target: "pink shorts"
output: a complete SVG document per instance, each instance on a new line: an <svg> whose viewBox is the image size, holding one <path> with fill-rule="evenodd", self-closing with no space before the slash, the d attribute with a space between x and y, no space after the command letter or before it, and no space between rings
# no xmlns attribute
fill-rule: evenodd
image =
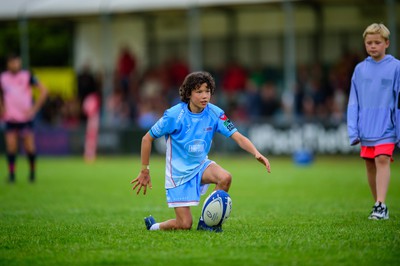
<svg viewBox="0 0 400 266"><path fill-rule="evenodd" d="M381 155L386 155L390 157L392 161L393 161L392 157L395 146L395 144L393 143L387 143L389 144L384 144L373 146L361 146L361 150L360 155L362 158L369 159L373 159L378 156Z"/></svg>

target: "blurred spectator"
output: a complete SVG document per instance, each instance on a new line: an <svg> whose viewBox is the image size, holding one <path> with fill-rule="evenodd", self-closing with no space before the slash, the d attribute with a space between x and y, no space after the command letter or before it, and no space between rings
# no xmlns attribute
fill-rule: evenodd
<svg viewBox="0 0 400 266"><path fill-rule="evenodd" d="M78 99L69 99L64 101L61 109L62 121L61 120L62 126L63 126L67 128L75 128L79 127L81 121L80 119L81 109L82 105L80 103Z"/></svg>
<svg viewBox="0 0 400 266"><path fill-rule="evenodd" d="M313 121L315 117L315 103L313 99L310 95L305 95L302 99L302 103L301 101L302 107L302 112L300 117L298 117L298 121Z"/></svg>
<svg viewBox="0 0 400 266"><path fill-rule="evenodd" d="M43 122L50 125L57 125L61 122L62 118L62 111L61 111L64 104L63 100L60 95L53 94L49 94L48 98L47 99L42 108L41 114L42 122Z"/></svg>
<svg viewBox="0 0 400 266"><path fill-rule="evenodd" d="M330 118L332 122L337 123L341 122L345 119L344 115L347 105L347 96L345 92L345 89L340 87L337 76L336 72L332 68L329 72L329 80L328 85L330 86L332 93L331 97L329 97L328 102L328 104L329 110L331 114L331 118Z"/></svg>
<svg viewBox="0 0 400 266"><path fill-rule="evenodd" d="M235 94L244 90L247 80L247 73L245 69L238 63L234 61L229 64L228 65L224 72L222 80L222 87L224 92L229 95Z"/></svg>
<svg viewBox="0 0 400 266"><path fill-rule="evenodd" d="M235 124L240 125L241 123L245 123L249 121L249 118L247 110L245 105L235 102L231 102L228 108L229 112L227 112L227 115L233 120L231 121L235 121Z"/></svg>
<svg viewBox="0 0 400 266"><path fill-rule="evenodd" d="M167 71L169 78L169 87L167 92L168 102L171 106L179 102L180 100L179 94L177 92L178 88L180 87L183 82L185 78L189 73L190 72L189 67L187 63L176 56L175 56L171 59L170 59L166 66L167 67Z"/></svg>
<svg viewBox="0 0 400 266"><path fill-rule="evenodd" d="M328 115L327 112L326 99L327 101L327 94L323 87L321 86L323 86L320 80L314 79L316 80L310 80L309 86L310 90L308 94L308 96L312 99L314 106L314 110L313 112L316 117L322 119L326 119Z"/></svg>
<svg viewBox="0 0 400 266"><path fill-rule="evenodd" d="M111 95L108 98L106 102L105 119L105 123L108 127L117 128L124 128L130 125L130 111L129 106L127 102L121 89L115 89Z"/></svg>
<svg viewBox="0 0 400 266"><path fill-rule="evenodd" d="M243 99L244 99L244 104L246 107L247 111L247 115L248 115L250 119L254 120L260 117L261 101L260 101L258 81L253 78L250 77L247 81L245 92Z"/></svg>
<svg viewBox="0 0 400 266"><path fill-rule="evenodd" d="M174 90L179 87L183 82L185 78L189 73L189 67L187 63L176 56L174 56L170 61L169 59L168 68L168 73L170 77L170 85L174 87Z"/></svg>
<svg viewBox="0 0 400 266"><path fill-rule="evenodd" d="M121 89L123 91L121 91L124 95L125 96L129 93L131 80L136 69L136 60L135 58L128 47L129 46L123 46L121 49L118 59L117 64L116 79L117 77L117 87Z"/></svg>
<svg viewBox="0 0 400 266"><path fill-rule="evenodd" d="M98 136L100 123L100 96L96 93L90 93L85 99L82 106L83 111L87 117L86 129L84 151L84 158L86 162L92 162L96 159L97 153Z"/></svg>
<svg viewBox="0 0 400 266"><path fill-rule="evenodd" d="M255 121L266 118L274 118L275 122L285 123L292 120L292 113L297 121L327 121L337 123L345 121L345 113L352 72L358 60L356 54L345 53L338 61L331 66L326 68L318 63L299 65L296 72L297 80L294 91L281 90L282 78L282 69L260 66L255 67L249 71L237 62L233 62L220 69L206 69L214 75L218 89L212 98L212 102L223 108L232 119L238 123ZM135 68L135 60L126 48L121 51L118 77L125 77L120 81L130 89L126 92L121 86L117 86L106 102L105 124L117 127L124 127L136 124L141 128L145 129L162 115L162 111L180 100L176 91L189 71L187 63L175 57L157 66L149 68L136 78L132 79L133 72ZM65 101L59 97L51 95L43 108L43 119L47 122L53 124L64 123L69 126L75 125L74 115L77 109L74 101ZM95 77L87 63L78 75L78 92L77 99L80 104L86 96L94 91L100 92L99 80Z"/></svg>
<svg viewBox="0 0 400 266"><path fill-rule="evenodd" d="M256 87L260 87L264 84L266 80L266 76L261 66L257 66L250 72L249 77L249 79ZM247 83L248 85L248 82Z"/></svg>
<svg viewBox="0 0 400 266"><path fill-rule="evenodd" d="M163 95L164 99L168 93L169 91L174 90L176 94L176 88L174 88L171 84L170 66L169 65L167 60L166 62L155 68L153 73L156 75L156 79L157 79L160 85L161 91Z"/></svg>
<svg viewBox="0 0 400 266"><path fill-rule="evenodd" d="M137 123L140 129L147 130L149 130L152 125L162 116L158 113L156 108L153 106L157 103L154 103L150 101L144 101L139 104L139 109Z"/></svg>
<svg viewBox="0 0 400 266"><path fill-rule="evenodd" d="M160 97L163 90L163 84L161 81L161 75L159 75L159 70L155 68L152 68L145 72L142 81L140 85L140 99L143 100L148 100Z"/></svg>
<svg viewBox="0 0 400 266"><path fill-rule="evenodd" d="M78 92L79 106L82 107L84 101L87 97L89 95L93 93L95 93L101 100L101 96L100 87L93 73L89 64L85 64L82 68L82 69L78 74L77 80L78 86ZM84 118L85 116L82 111L81 113L81 117Z"/></svg>
<svg viewBox="0 0 400 266"><path fill-rule="evenodd" d="M219 95L221 99L220 100L226 103L227 108L226 111L228 114L236 112L235 108L239 108L242 109L242 106L238 104L238 100L242 97L245 90L247 79L247 72L244 67L242 67L237 61L233 61L227 65L227 66L224 70L222 76L222 94ZM240 116L236 119L232 118L236 121L240 120ZM220 107L224 108L225 104Z"/></svg>
<svg viewBox="0 0 400 266"><path fill-rule="evenodd" d="M277 89L274 83L270 82L266 82L262 87L260 93L260 102L261 100L260 109L260 115L261 117L270 118L276 115L281 109L281 103L279 98L277 94Z"/></svg>
<svg viewBox="0 0 400 266"><path fill-rule="evenodd" d="M10 54L7 59L7 71L0 73L0 119L5 121L5 154L7 159L8 173L9 171L8 183L15 183L15 171L17 155L19 150L19 140L22 139L23 144L22 146L27 156L29 164L29 181L34 183L36 170L36 155L35 135L33 125L35 117L44 104L48 94L47 89L31 72L22 68L22 60L20 56L16 54ZM38 94L36 100L34 100L32 92L34 88Z"/></svg>
<svg viewBox="0 0 400 266"><path fill-rule="evenodd" d="M297 82L295 87L294 96L294 110L295 116L300 119L303 115L305 110L303 110L303 105L307 90L308 80L309 77L307 67L304 65L300 65L297 70ZM310 113L310 107L308 104L307 109L307 113Z"/></svg>
<svg viewBox="0 0 400 266"><path fill-rule="evenodd" d="M98 86L93 73L89 64L85 64L82 68L77 77L78 89L78 96L80 103L83 103L84 99L90 94L94 92L98 92Z"/></svg>
<svg viewBox="0 0 400 266"><path fill-rule="evenodd" d="M329 99L331 116L331 120L336 123L342 122L346 119L345 115L350 87L352 74L355 67L360 60L360 56L355 53L345 52L335 65L333 65L328 71L328 84L330 87L332 92L331 99Z"/></svg>

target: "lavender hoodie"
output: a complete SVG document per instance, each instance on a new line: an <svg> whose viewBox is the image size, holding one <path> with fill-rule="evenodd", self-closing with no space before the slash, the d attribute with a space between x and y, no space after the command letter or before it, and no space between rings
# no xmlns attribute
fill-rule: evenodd
<svg viewBox="0 0 400 266"><path fill-rule="evenodd" d="M388 143L395 143L399 140L396 136L396 130L400 134L400 129L395 129L400 127L400 124L396 122L397 119L396 111L400 113L397 108L400 79L400 61L390 55L386 55L383 59L378 62L374 61L370 56L356 66L351 81L351 89L349 98L347 114L348 132L350 144L355 145L360 142L364 146L373 146Z"/></svg>

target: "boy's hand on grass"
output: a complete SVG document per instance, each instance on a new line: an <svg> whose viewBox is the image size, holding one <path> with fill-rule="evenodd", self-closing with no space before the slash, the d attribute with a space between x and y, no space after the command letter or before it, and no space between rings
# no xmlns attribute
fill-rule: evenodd
<svg viewBox="0 0 400 266"><path fill-rule="evenodd" d="M138 177L131 181L131 185L132 183L134 185L132 189L134 192L137 188L137 190L136 194L138 195L143 187L143 195L146 195L147 189L147 187L148 185L151 190L152 186L151 179L150 177L149 170L145 169L140 172Z"/></svg>

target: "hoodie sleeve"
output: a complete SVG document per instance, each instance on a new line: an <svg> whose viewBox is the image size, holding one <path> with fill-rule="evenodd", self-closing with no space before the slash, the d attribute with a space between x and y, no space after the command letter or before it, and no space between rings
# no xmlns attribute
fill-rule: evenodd
<svg viewBox="0 0 400 266"><path fill-rule="evenodd" d="M400 64L398 64L396 74L394 85L394 89L396 93L396 101L395 118L396 138L397 145L400 147Z"/></svg>
<svg viewBox="0 0 400 266"><path fill-rule="evenodd" d="M349 137L350 145L355 145L359 143L360 142L359 129L358 130L359 111L358 113L359 108L357 88L356 79L356 70L355 70L352 77L351 82L351 86L349 100L347 110L347 117L348 133Z"/></svg>

